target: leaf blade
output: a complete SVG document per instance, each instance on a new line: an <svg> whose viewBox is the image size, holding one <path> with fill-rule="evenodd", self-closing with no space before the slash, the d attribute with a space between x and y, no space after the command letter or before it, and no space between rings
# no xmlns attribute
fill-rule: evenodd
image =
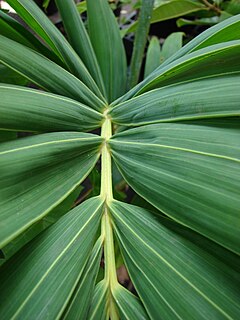
<svg viewBox="0 0 240 320"><path fill-rule="evenodd" d="M239 104L240 94L240 76L236 74L235 76L221 77L217 77L164 87L159 89L155 89L114 107L109 113L113 121L118 124L126 126L133 126L144 125L152 123L169 122L181 121L199 119L227 117L240 116Z"/></svg>
<svg viewBox="0 0 240 320"><path fill-rule="evenodd" d="M58 95L47 93L32 89L0 84L0 93L1 97L0 108L0 128L6 130L42 132L61 131L85 131L97 128L101 125L102 115L94 110L76 101Z"/></svg>
<svg viewBox="0 0 240 320"><path fill-rule="evenodd" d="M106 0L94 1L96 0L88 0L87 3L88 21L90 38L101 70L109 102L113 101L125 92L126 88L126 76L127 70L126 61L126 57L118 26L115 17Z"/></svg>
<svg viewBox="0 0 240 320"><path fill-rule="evenodd" d="M82 60L85 65L98 85L100 89L105 97L105 90L103 81L100 69L92 46L90 40L75 3L73 0L67 0L63 1L59 0L56 0L56 3L61 15L64 25L66 31L68 35L68 39L70 43L77 53Z"/></svg>
<svg viewBox="0 0 240 320"><path fill-rule="evenodd" d="M113 201L110 206L117 237L120 243L125 262L136 289L151 319L159 319L159 313L165 319L177 318L182 319L188 318L203 319L207 316L232 319L238 317L240 312L238 304L239 294L235 280L239 274L228 265L228 259L221 259L225 253L230 254L229 258L236 264L240 258L228 252L221 247L187 229L166 218L152 214L144 209L124 203ZM219 282L219 278L223 280L226 291L221 290L222 286ZM197 240L192 243L193 238Z"/></svg>
<svg viewBox="0 0 240 320"><path fill-rule="evenodd" d="M239 253L239 234L238 230L239 220L238 216L239 200L239 169L240 159L239 128L228 128L219 126L211 127L186 124L156 124L130 130L114 136L110 142L111 151L115 162L129 185L140 195L157 208L175 220L195 230L226 247L234 252Z"/></svg>
<svg viewBox="0 0 240 320"><path fill-rule="evenodd" d="M101 94L97 86L88 72L86 68L82 62L80 58L72 48L64 37L61 33L52 23L36 4L33 0L8 0L7 2L12 6L23 20L40 36L65 63L72 72L90 88L96 94L101 98Z"/></svg>
<svg viewBox="0 0 240 320"><path fill-rule="evenodd" d="M69 97L89 105L95 109L99 109L103 108L104 102L99 99L93 92L89 90L86 85L67 71L48 59L32 50L16 42L1 36L0 37L0 61L4 64L35 83L36 84L48 91Z"/></svg>
<svg viewBox="0 0 240 320"><path fill-rule="evenodd" d="M90 199L71 211L54 225L44 232L26 247L15 257L2 267L1 272L1 295L4 295L4 304L0 311L1 316L4 320L8 317L39 317L43 318L49 316L53 318L59 317L62 313L83 271L84 266L91 250L100 222L103 203L99 197ZM13 262L17 262L16 266Z"/></svg>
<svg viewBox="0 0 240 320"><path fill-rule="evenodd" d="M0 227L1 231L0 240L1 243L0 248L4 246L34 223L42 218L68 196L81 182L88 174L94 166L99 156L99 150L102 139L91 134L64 132L66 133L51 133L20 139L2 144L0 150L0 161L2 170L0 187L1 191L0 199L1 207L1 218Z"/></svg>
<svg viewBox="0 0 240 320"><path fill-rule="evenodd" d="M90 305L98 270L100 266L100 260L102 255L102 251L103 239L100 237L96 242L92 251L91 255L88 260L87 264L84 269L83 273L76 288L68 307L65 309L63 319L67 319L71 320L76 319L82 319L86 318Z"/></svg>

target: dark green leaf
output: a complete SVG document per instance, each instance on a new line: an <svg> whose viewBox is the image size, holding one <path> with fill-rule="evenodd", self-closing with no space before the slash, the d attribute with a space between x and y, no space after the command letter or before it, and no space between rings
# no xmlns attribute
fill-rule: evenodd
<svg viewBox="0 0 240 320"><path fill-rule="evenodd" d="M209 240L182 226L168 219L159 216L157 217L144 209L127 204L113 201L110 207L113 217L115 231L121 247L125 262L135 287L151 319L170 319L238 319L240 315L239 301L240 297L238 289L240 285L239 274L231 267L231 263L239 266L239 257L233 254ZM129 319L138 319L136 316Z"/></svg>
<svg viewBox="0 0 240 320"><path fill-rule="evenodd" d="M96 94L101 98L101 94L97 86L79 57L61 33L48 18L37 5L33 0L6 0L16 11L19 15L29 26L36 33L47 43L50 47L66 64L70 70L92 90Z"/></svg>
<svg viewBox="0 0 240 320"><path fill-rule="evenodd" d="M52 60L61 65L64 65L62 61L55 53L51 51L44 45L29 31L22 25L16 20L9 15L1 11L0 12L0 34L29 47L41 53Z"/></svg>
<svg viewBox="0 0 240 320"><path fill-rule="evenodd" d="M27 79L16 72L9 68L4 65L0 64L0 83L7 83L12 84L25 86L29 81Z"/></svg>
<svg viewBox="0 0 240 320"><path fill-rule="evenodd" d="M90 309L88 314L87 319L92 320L105 320L109 319L108 300L109 289L108 284L106 280L103 280L97 284L95 288L94 293L92 300Z"/></svg>
<svg viewBox="0 0 240 320"><path fill-rule="evenodd" d="M9 131L5 131L4 129L4 131L0 130L0 142L3 142L16 139L17 137L17 136L16 132Z"/></svg>
<svg viewBox="0 0 240 320"><path fill-rule="evenodd" d="M240 116L240 75L221 77L211 78L177 85L169 86L159 89L155 89L114 107L110 113L112 120L118 124L126 126L134 126L162 122L170 122L195 119L214 118L234 116Z"/></svg>
<svg viewBox="0 0 240 320"><path fill-rule="evenodd" d="M154 36L154 37L151 38L148 48L146 56L146 61L144 71L144 79L160 65L160 43L158 38Z"/></svg>
<svg viewBox="0 0 240 320"><path fill-rule="evenodd" d="M2 249L5 259L4 263L11 257L19 250L30 241L34 238L40 233L54 223L63 215L67 213L72 207L74 202L80 193L81 186L75 189L71 194L45 216L44 218L30 226L27 230L23 232L4 247Z"/></svg>
<svg viewBox="0 0 240 320"><path fill-rule="evenodd" d="M137 84L139 79L141 68L143 58L148 35L149 31L152 14L153 10L154 0L146 0L142 2L142 3L139 16L138 21L137 29L135 34L133 46L133 52L131 58L129 77L128 83L128 87L131 88Z"/></svg>
<svg viewBox="0 0 240 320"><path fill-rule="evenodd" d="M120 315L120 319L125 320L133 320L131 319L145 320L149 319L149 318L141 302L138 297L137 297L120 285L117 285L117 286L113 288L113 296L118 307Z"/></svg>
<svg viewBox="0 0 240 320"><path fill-rule="evenodd" d="M230 18L208 29L195 38L187 44L180 50L176 54L171 57L163 64L164 66L189 53L200 49L209 46L223 42L234 40L240 40L240 14Z"/></svg>
<svg viewBox="0 0 240 320"><path fill-rule="evenodd" d="M240 183L240 132L239 128L213 127L171 123L165 124L150 125L136 129L132 129L116 135L110 140L111 153L123 176L131 187L145 199L160 210L181 223L186 225L237 253L240 253L239 246L240 235L239 231Z"/></svg>
<svg viewBox="0 0 240 320"><path fill-rule="evenodd" d="M100 100L82 82L64 69L48 59L32 50L16 42L6 38L7 37L0 36L0 62L11 68L35 83L45 89L74 99L89 105L95 109L102 109L105 103Z"/></svg>
<svg viewBox="0 0 240 320"><path fill-rule="evenodd" d="M102 118L101 114L78 102L65 97L26 88L1 84L0 85L0 94L1 98L0 103L0 128L3 129L21 131L47 132L54 131L87 131L101 126Z"/></svg>
<svg viewBox="0 0 240 320"><path fill-rule="evenodd" d="M0 308L0 318L5 319L16 318L21 319L57 319L63 312L81 276L88 257L91 251L93 244L100 222L102 211L103 201L98 197L89 200L72 210L54 225L46 230L7 263L2 266L0 274L1 283L0 286L0 295L2 304Z"/></svg>
<svg viewBox="0 0 240 320"><path fill-rule="evenodd" d="M151 23L155 23L157 22L164 21L182 16L187 14L205 9L204 5L196 1L184 0L172 0L168 1L163 2L153 10L153 14L151 19ZM137 26L138 22L136 22L130 26L125 32L126 33L134 32Z"/></svg>
<svg viewBox="0 0 240 320"><path fill-rule="evenodd" d="M240 52L240 40L236 40L211 46L186 55L171 63L166 65L165 67L160 66L138 85L127 93L121 100L125 101L135 95L138 95L153 89L174 84L217 76L222 75L230 75L234 73L238 73L240 68L240 59L238 59Z"/></svg>
<svg viewBox="0 0 240 320"><path fill-rule="evenodd" d="M126 59L125 52L121 38L118 25L113 13L108 4L107 0L102 0L98 1L94 0L88 0L87 2L88 22L90 37L102 74L109 102L113 101L124 93L126 89L126 75L127 71L126 66Z"/></svg>
<svg viewBox="0 0 240 320"><path fill-rule="evenodd" d="M105 96L105 90L101 73L94 51L84 25L82 21L74 0L55 0L61 15L64 24L65 30L67 33L69 42L80 57L87 68L98 85L101 91Z"/></svg>
<svg viewBox="0 0 240 320"><path fill-rule="evenodd" d="M86 319L87 314L90 306L90 302L92 297L96 279L100 265L100 261L102 253L103 238L99 238L96 243L88 260L87 264L84 269L82 275L69 303L65 310L64 315L61 319L71 320Z"/></svg>
<svg viewBox="0 0 240 320"><path fill-rule="evenodd" d="M91 134L64 132L66 133L52 133L19 139L14 141L1 144L0 149L0 165L1 171L0 194L0 203L1 207L0 220L0 247L4 246L34 223L42 218L49 212L66 198L83 180L88 174L94 166L99 156L99 150L101 141L100 137Z"/></svg>

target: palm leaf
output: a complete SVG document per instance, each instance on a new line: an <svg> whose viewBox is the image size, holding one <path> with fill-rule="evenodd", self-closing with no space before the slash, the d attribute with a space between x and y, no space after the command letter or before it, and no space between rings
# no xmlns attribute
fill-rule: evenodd
<svg viewBox="0 0 240 320"><path fill-rule="evenodd" d="M123 287L119 285L117 285L113 290L112 292L117 306L118 306L120 317L120 319L126 320L130 320L135 319L144 320L149 319L149 318L139 298L134 295Z"/></svg>
<svg viewBox="0 0 240 320"><path fill-rule="evenodd" d="M16 20L9 15L5 13L2 11L0 11L0 34L4 36L9 38L37 51L38 51L50 59L54 61L62 66L64 66L64 64L62 60L55 53L49 49L44 45L35 36Z"/></svg>

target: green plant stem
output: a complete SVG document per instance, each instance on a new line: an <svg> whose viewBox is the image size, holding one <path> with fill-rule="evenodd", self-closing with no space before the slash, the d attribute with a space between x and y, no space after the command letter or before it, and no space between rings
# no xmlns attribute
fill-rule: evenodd
<svg viewBox="0 0 240 320"><path fill-rule="evenodd" d="M112 127L111 120L107 117L109 116L105 115L106 117L104 122L102 126L102 130L101 135L105 141L104 140L104 144L102 148L102 152L101 173L101 196L105 199L106 203L113 199L112 184L112 175L111 160L111 156L107 146L107 141L111 138L112 134Z"/></svg>
<svg viewBox="0 0 240 320"><path fill-rule="evenodd" d="M133 52L130 65L130 71L129 75L128 84L129 89L136 85L138 82L139 77L142 63L142 59L144 54L144 50L146 45L152 14L153 7L154 3L154 0L146 0L142 2L142 4L139 19L134 41L134 45Z"/></svg>
<svg viewBox="0 0 240 320"><path fill-rule="evenodd" d="M109 214L108 203L113 200L112 183L112 175L111 156L109 150L107 146L107 142L112 135L112 127L111 120L108 118L106 110L106 118L103 124L102 129L101 135L105 140L104 144L102 148L101 177L101 197L103 197L105 201L105 205L102 220L102 235L104 239L104 248L105 270L105 279L109 286L109 295L108 299L109 307L109 315L112 320L116 320L119 319L117 310L114 301L112 294L112 288L117 285L118 281L117 280L115 258L113 235L112 227L111 218Z"/></svg>

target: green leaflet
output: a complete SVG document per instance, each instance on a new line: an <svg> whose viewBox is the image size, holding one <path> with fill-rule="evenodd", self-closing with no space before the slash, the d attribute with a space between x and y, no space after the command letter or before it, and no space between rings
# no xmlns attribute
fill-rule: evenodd
<svg viewBox="0 0 240 320"><path fill-rule="evenodd" d="M131 90L124 96L116 101L115 101L113 105L131 98L135 96L153 89L188 81L192 81L200 79L204 79L215 76L222 75L229 75L233 73L239 72L240 66L240 59L238 59L240 52L240 40L236 40L210 46L186 55L163 67L161 66L153 72L145 79Z"/></svg>
<svg viewBox="0 0 240 320"><path fill-rule="evenodd" d="M4 247L1 250L4 256L4 261L0 261L0 265L4 263L25 245L38 235L40 233L53 224L57 221L65 214L71 209L75 201L79 195L81 190L83 189L82 186L78 186L75 190L70 193L66 198L39 221L32 225L9 243Z"/></svg>
<svg viewBox="0 0 240 320"><path fill-rule="evenodd" d="M83 180L93 168L99 156L99 150L102 139L100 137L90 134L65 132L63 133L51 133L20 139L0 145L0 165L1 171L0 194L0 203L1 207L0 218L0 248L4 246L34 223L42 218L68 196Z"/></svg>
<svg viewBox="0 0 240 320"><path fill-rule="evenodd" d="M119 28L114 15L108 4L107 0L87 0L88 24L90 37L102 74L109 103L125 93L126 87L126 77L127 71L125 50L124 49L119 30Z"/></svg>
<svg viewBox="0 0 240 320"><path fill-rule="evenodd" d="M21 87L2 84L0 84L0 94L1 98L0 103L0 129L23 131L43 132L56 131L87 131L101 126L102 118L101 114L78 102L62 96L57 95Z"/></svg>
<svg viewBox="0 0 240 320"><path fill-rule="evenodd" d="M238 319L240 315L239 300L239 274L229 264L239 265L239 257L231 253L209 240L178 224L161 216L157 216L141 208L124 203L113 201L110 206L116 235L120 244L124 259L134 285L151 319L224 319Z"/></svg>
<svg viewBox="0 0 240 320"><path fill-rule="evenodd" d="M162 48L160 58L160 62L161 64L170 57L181 49L183 41L183 37L184 33L182 32L173 32L175 33L171 33L165 40L162 46Z"/></svg>
<svg viewBox="0 0 240 320"><path fill-rule="evenodd" d="M51 51L44 45L29 31L24 27L16 20L9 15L5 13L2 11L0 11L0 34L29 47L37 51L38 51L50 59L61 65L65 65L62 61L55 53Z"/></svg>
<svg viewBox="0 0 240 320"><path fill-rule="evenodd" d="M43 56L32 50L14 41L8 39L0 35L0 62L11 68L46 90L66 96L82 102L95 109L99 110L104 107L104 102L102 101L78 79L68 72L53 62Z"/></svg>
<svg viewBox="0 0 240 320"><path fill-rule="evenodd" d="M153 90L138 96L116 106L109 112L113 122L125 126L137 126L151 123L166 122L171 122L185 120L211 118L216 118L234 116L240 116L240 74L221 77L217 77L165 87Z"/></svg>
<svg viewBox="0 0 240 320"><path fill-rule="evenodd" d="M109 319L108 300L109 289L108 284L106 280L102 280L96 285L91 303L90 309L88 313L87 319L92 320L107 320Z"/></svg>
<svg viewBox="0 0 240 320"><path fill-rule="evenodd" d="M162 46L162 48L160 48L160 43L158 38L154 36L151 40L149 44L146 56L146 60L144 72L144 78L145 78L152 72L161 64L176 52L182 47L182 39L184 34L181 32L174 32L164 40L164 42Z"/></svg>
<svg viewBox="0 0 240 320"><path fill-rule="evenodd" d="M141 302L138 297L137 297L120 285L117 285L112 291L117 307L118 306L120 317L120 319L125 320L130 320L134 319L143 320L149 319L149 318Z"/></svg>
<svg viewBox="0 0 240 320"><path fill-rule="evenodd" d="M162 66L164 66L189 53L200 49L209 46L223 42L234 40L240 40L240 14L235 16L234 16L223 21L223 22L219 23L203 32L187 44L174 55L167 60Z"/></svg>
<svg viewBox="0 0 240 320"><path fill-rule="evenodd" d="M200 126L187 124L176 124L172 123L151 125L131 130L115 135L110 141L111 153L119 169L129 185L140 195L154 206L179 222L186 225L235 252L239 254L239 211L240 201L239 196L240 174L240 132L238 128Z"/></svg>
<svg viewBox="0 0 240 320"><path fill-rule="evenodd" d="M75 289L70 301L64 312L62 319L67 319L71 320L78 319L86 319L95 284L100 265L100 260L102 255L102 251L103 239L100 237L96 242L91 254L85 267L81 277L78 284Z"/></svg>
<svg viewBox="0 0 240 320"><path fill-rule="evenodd" d="M103 207L103 203L99 196L88 200L68 213L55 224L45 231L29 244L1 268L0 277L1 281L0 288L1 303L0 312L0 316L3 320L12 318L39 319L57 319L63 312L83 272L88 257L91 251L93 244L100 222Z"/></svg>
<svg viewBox="0 0 240 320"><path fill-rule="evenodd" d="M145 78L160 65L160 51L161 53L160 43L159 39L157 37L153 36L150 41L148 47L146 56L146 60L144 70L144 78Z"/></svg>
<svg viewBox="0 0 240 320"><path fill-rule="evenodd" d="M96 94L101 98L101 94L97 86L79 57L61 33L48 18L36 4L33 0L6 0L16 11L19 15L29 26L36 33L47 43L50 47L65 63L68 66L69 70L81 80Z"/></svg>
<svg viewBox="0 0 240 320"><path fill-rule="evenodd" d="M90 40L75 3L74 0L55 0L56 3L60 12L64 25L66 31L68 35L68 39L70 43L81 59L89 71L101 90L101 91L105 96L105 90L103 81L100 69L92 46Z"/></svg>

